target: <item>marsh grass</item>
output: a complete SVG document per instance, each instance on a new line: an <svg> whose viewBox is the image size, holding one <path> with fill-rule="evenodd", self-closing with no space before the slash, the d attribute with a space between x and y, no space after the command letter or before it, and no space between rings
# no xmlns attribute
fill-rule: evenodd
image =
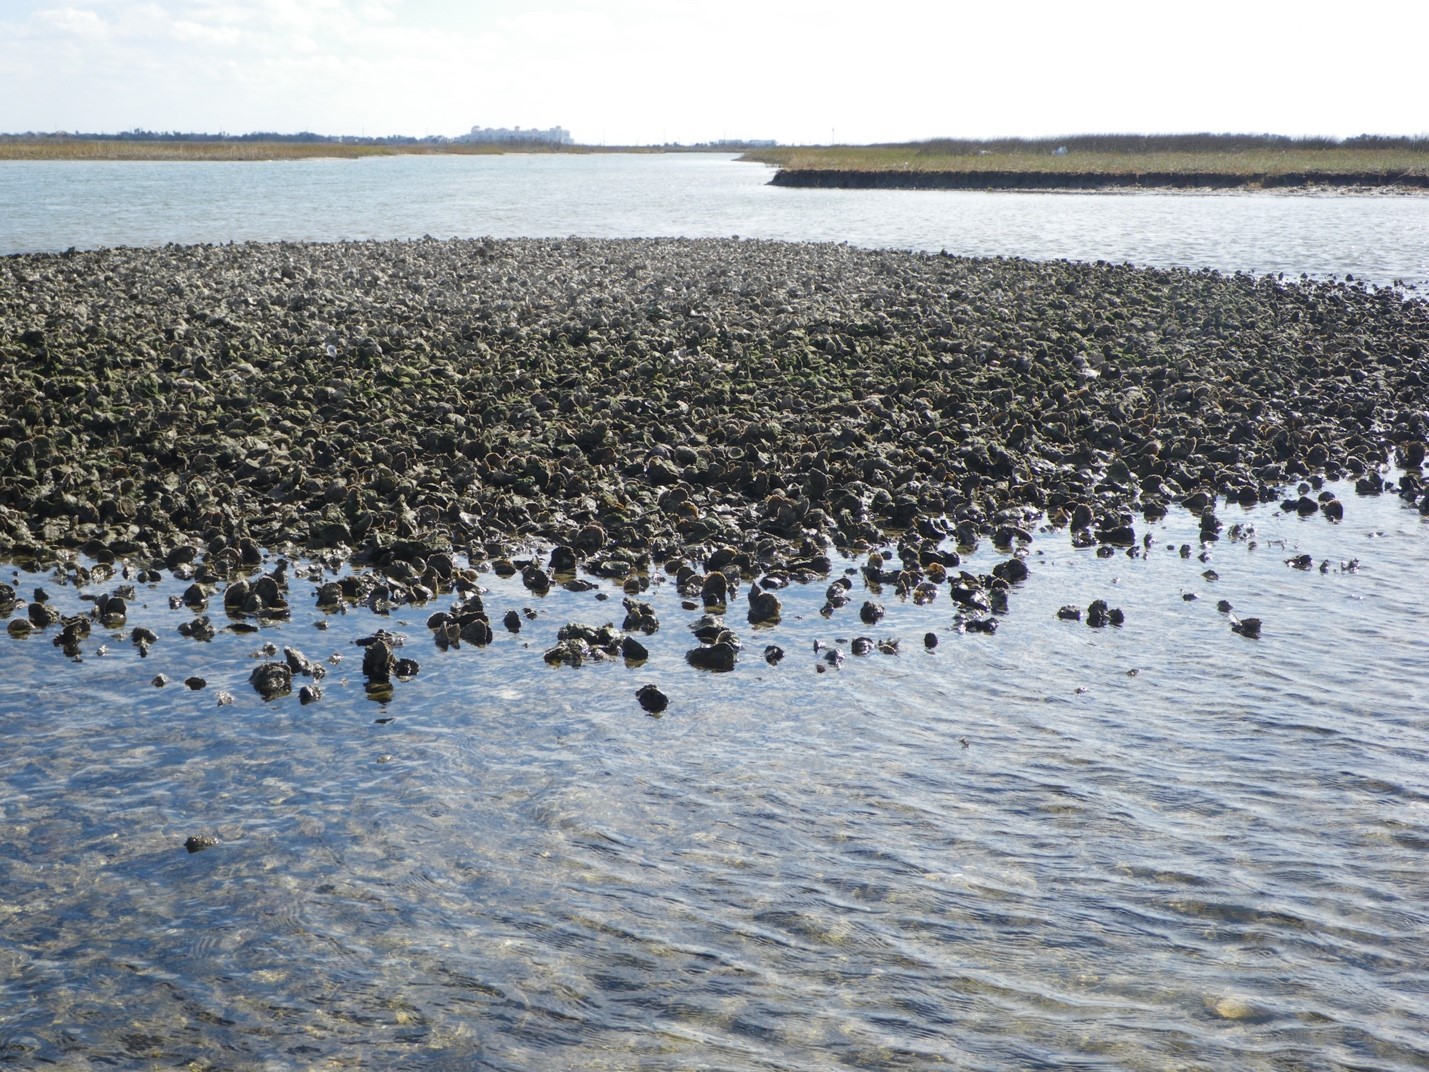
<svg viewBox="0 0 1429 1072"><path fill-rule="evenodd" d="M1429 174L1429 139L1365 138L1346 141L1227 135L1187 135L1165 136L1112 135L1071 137L1060 139L975 141L946 139L896 145L804 147L761 149L745 153L741 159L797 170L1073 173L1117 175L1157 172L1164 173L1270 176L1300 173L1383 175L1388 174Z"/></svg>

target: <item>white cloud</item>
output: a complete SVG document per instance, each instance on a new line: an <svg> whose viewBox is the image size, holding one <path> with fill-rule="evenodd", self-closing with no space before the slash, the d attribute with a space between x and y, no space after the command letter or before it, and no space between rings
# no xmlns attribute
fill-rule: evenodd
<svg viewBox="0 0 1429 1072"><path fill-rule="evenodd" d="M1417 16L1418 0L1383 0L1376 19L1346 20L1219 0L1174 7L1119 0L1082 4L1033 0L1010 6L947 0L886 0L880 5L823 0L726 0L720 6L632 0L89 0L72 4L8 0L0 19L0 128L314 130L332 133L458 133L473 125L568 126L580 139L611 142L751 136L796 140L890 140L947 135L1040 134L1121 130L1262 130L1295 133L1421 132L1415 35L1403 31Z"/></svg>
<svg viewBox="0 0 1429 1072"><path fill-rule="evenodd" d="M91 41L99 40L106 36L106 24L95 10L68 7L55 9L47 9L37 12L34 17L36 22L48 27L60 36L71 36Z"/></svg>
<svg viewBox="0 0 1429 1072"><path fill-rule="evenodd" d="M185 47L195 45L214 47L226 47L236 45L241 39L241 32L233 26L209 25L186 19L169 24L167 31L170 37L180 45Z"/></svg>

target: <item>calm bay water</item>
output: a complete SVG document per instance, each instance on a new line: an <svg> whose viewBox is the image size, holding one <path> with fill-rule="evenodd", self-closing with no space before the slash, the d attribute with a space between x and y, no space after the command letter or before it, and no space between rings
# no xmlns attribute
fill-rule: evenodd
<svg viewBox="0 0 1429 1072"><path fill-rule="evenodd" d="M199 643L175 632L193 612L168 608L178 582L142 587L131 618L161 635L145 660L120 632L99 632L70 660L43 635L4 643L4 926L0 930L0 1053L13 1061L198 1062L208 1067L773 1068L804 1067L1415 1068L1424 1066L1429 918L1429 726L1417 597L1429 584L1424 518L1392 497L1360 499L1345 488L1342 525L1267 509L1225 515L1258 531L1197 558L1195 518L1168 518L1145 556L1100 558L1051 533L1032 544L1031 571L995 636L959 635L947 602L919 608L878 593L890 616L869 631L852 609L821 618L822 585L786 590L784 623L745 634L746 655L732 674L695 674L682 663L694 613L657 574L648 593L662 619L647 664L550 669L539 658L564 622L618 620L618 589L534 597L517 583L488 575L491 616L529 605L538 617L484 649L437 653L422 623L433 606L379 618L364 610L324 616L298 581L291 624ZM321 702L262 701L246 680L265 641L334 656ZM380 626L403 635L422 669L384 704L367 698L353 641ZM813 641L842 647L860 633L901 639L900 654L853 657L822 674ZM1101 598L1126 611L1121 629L1057 620L1058 605ZM633 692L653 680L673 697L661 719L640 712ZM1259 641L1235 635L1217 600L1265 621ZM42 584L67 611L81 607L74 589L31 574L21 590ZM220 843L192 856L182 846L195 833ZM766 642L790 653L775 667L759 658ZM981 572L1001 557L987 547L970 561ZM1305 572L1284 561L1305 552L1317 565ZM209 680L197 693L177 683L192 673Z"/></svg>
<svg viewBox="0 0 1429 1072"><path fill-rule="evenodd" d="M0 162L0 252L236 241L377 239L462 236L745 237L803 241L847 241L860 246L954 252L969 255L1094 260L1265 273L1354 276L1376 283L1429 284L1429 197L1382 195L1107 193L1051 195L996 192L791 190L768 187L769 168L710 154L585 156L403 157L355 161L321 160L255 163Z"/></svg>
<svg viewBox="0 0 1429 1072"><path fill-rule="evenodd" d="M731 608L746 649L734 673L690 671L683 659L697 613L656 573L648 597L663 623L644 666L547 667L539 656L568 620L596 625L623 617L611 584L541 597L487 573L492 620L523 606L537 613L487 648L438 653L422 622L446 601L382 616L321 613L308 581L293 581L293 621L204 643L176 632L194 613L170 609L184 583L138 584L128 626L146 625L160 637L146 659L127 630L95 631L76 659L51 643L55 630L0 640L0 1060L18 1067L1415 1069L1429 1065L1429 679L1422 672L1422 592L1429 590L1428 521L1393 497L1363 498L1337 487L1343 522L1221 507L1251 538L1223 538L1200 557L1197 518L1177 513L1150 529L1147 554L1104 557L1071 547L1065 532L1037 534L1029 576L995 635L961 635L946 595L928 608L869 592L825 620L822 584L784 591L784 619L755 631ZM759 169L711 157L595 158L580 182L561 158L423 159L282 165L0 165L0 248L447 234L730 234L1370 277L1427 278L1424 198L1030 196L773 191ZM268 642L329 661L323 700L264 702L247 682ZM355 638L393 630L421 665L389 701L364 690ZM41 586L66 614L119 578L81 586L7 568L26 598ZM1127 614L1121 628L1058 620L1057 607L1102 598ZM900 639L898 653L821 662L814 642L848 650L858 635ZM654 681L673 697L661 718L639 709L634 693ZM1248 640L1215 604L1265 621L1260 640ZM878 627L863 627L854 608L876 597L889 609ZM1003 556L984 546L967 568L986 573ZM776 667L761 658L765 643L789 652Z"/></svg>

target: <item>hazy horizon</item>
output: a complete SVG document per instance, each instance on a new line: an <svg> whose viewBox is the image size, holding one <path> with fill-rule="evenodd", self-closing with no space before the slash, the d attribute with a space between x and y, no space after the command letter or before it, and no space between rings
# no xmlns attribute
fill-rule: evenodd
<svg viewBox="0 0 1429 1072"><path fill-rule="evenodd" d="M864 144L940 138L1053 137L1100 133L1266 133L1290 136L1425 135L1429 118L1420 104L1418 35L1405 29L1426 21L1417 3L1389 0L1362 20L1211 0L1192 11L1161 10L1121 0L1089 7L1035 0L1011 9L931 0L892 0L875 14L865 4L730 0L717 10L645 0L470 0L254 0L240 5L222 0L12 0L0 16L0 130L11 132L315 133L335 137L455 137L474 127L565 127L579 144L625 146L772 139L784 144Z"/></svg>
<svg viewBox="0 0 1429 1072"><path fill-rule="evenodd" d="M1065 131L1058 134L1025 137L1020 135L996 135L973 139L952 135L936 135L897 142L776 142L780 148L832 148L889 145L914 145L939 142L987 142L1026 141L1029 145L1090 138L1197 137L1210 139L1265 138L1310 142L1325 141L1346 142L1358 137L1385 138L1408 138L1423 143L1429 135L1352 135L1344 137L1317 134L1287 135L1273 131L1203 131L1181 132L1149 131ZM153 135L156 139L253 140L269 136L286 140L300 140L309 137L326 141L380 142L390 140L435 144L442 138L454 143L465 131L455 134L414 135L393 133L361 134L346 132L259 130L242 131L194 130L154 130L143 127L118 130L56 130L0 131L0 138L82 138L122 139L142 135ZM676 142L595 143L573 140L563 146L569 149L640 149L683 148L700 149L725 144L753 144L761 139L732 137L702 142ZM520 142L498 142L502 149L509 149ZM545 149L551 144L534 140L534 148Z"/></svg>

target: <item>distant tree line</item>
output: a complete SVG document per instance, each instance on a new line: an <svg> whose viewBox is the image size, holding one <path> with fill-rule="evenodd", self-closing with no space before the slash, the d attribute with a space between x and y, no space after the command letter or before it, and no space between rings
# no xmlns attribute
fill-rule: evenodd
<svg viewBox="0 0 1429 1072"><path fill-rule="evenodd" d="M975 139L943 138L900 144L920 153L943 155L974 155L978 153L1045 153L1065 148L1068 152L1109 153L1228 152L1284 149L1320 149L1343 148L1380 150L1429 151L1429 137L1390 136L1363 134L1342 140L1328 137L1294 137L1264 134L1195 134L1086 134L1052 138L1021 138Z"/></svg>
<svg viewBox="0 0 1429 1072"><path fill-rule="evenodd" d="M320 144L420 145L449 143L453 139L439 134L422 137L395 135L373 137L344 135L323 135L307 131L287 134L274 132L252 132L243 134L152 131L137 128L132 130L116 133L52 132L29 132L21 134L0 134L0 138L15 140L62 140L161 142L183 143L246 142Z"/></svg>

